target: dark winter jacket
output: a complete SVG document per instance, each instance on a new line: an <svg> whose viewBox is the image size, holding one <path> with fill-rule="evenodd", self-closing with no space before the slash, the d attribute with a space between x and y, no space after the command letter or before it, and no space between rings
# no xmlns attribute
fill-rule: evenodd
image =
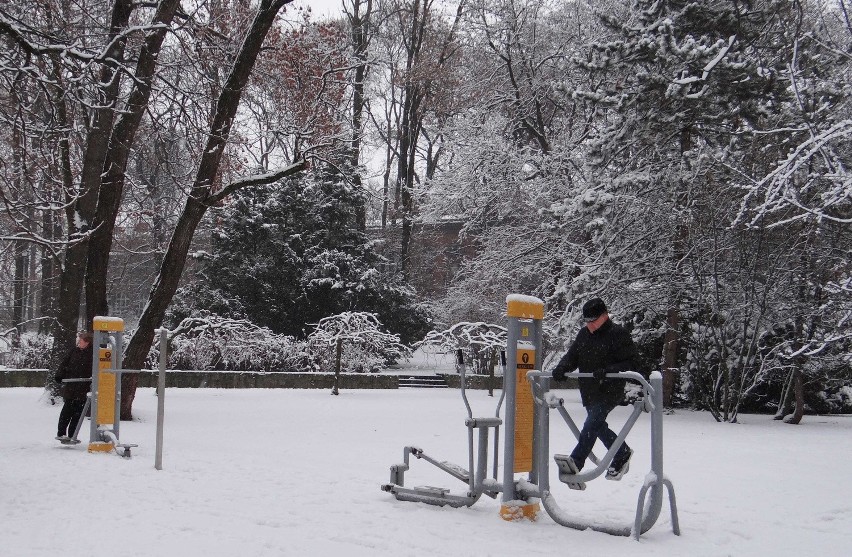
<svg viewBox="0 0 852 557"><path fill-rule="evenodd" d="M68 354L60 365L56 374L56 380L60 382L61 386L61 394L66 400L70 399L85 400L91 386L90 382L82 382L62 383L62 379L79 378L91 378L92 372L93 344L89 344L88 348L82 349L75 346Z"/></svg>
<svg viewBox="0 0 852 557"><path fill-rule="evenodd" d="M570 348L554 369L553 376L557 379L563 379L565 374L577 369L582 373L612 373L635 370L637 349L629 333L621 326L608 320L592 334L585 326L580 330ZM613 379L579 378L579 386L583 405L588 406L595 403L603 402L615 405L621 403L624 397L625 380Z"/></svg>

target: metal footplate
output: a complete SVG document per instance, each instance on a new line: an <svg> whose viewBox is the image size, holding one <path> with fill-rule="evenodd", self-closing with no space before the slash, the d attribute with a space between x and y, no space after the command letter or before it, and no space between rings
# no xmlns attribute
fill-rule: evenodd
<svg viewBox="0 0 852 557"><path fill-rule="evenodd" d="M444 497L449 494L450 490L445 488L430 486L416 486L412 489L418 493L422 493L426 495L440 497Z"/></svg>
<svg viewBox="0 0 852 557"><path fill-rule="evenodd" d="M570 489L579 490L586 490L586 482L579 482L573 479L579 471L573 461L568 455L554 454L554 458L559 470L559 480L568 485Z"/></svg>
<svg viewBox="0 0 852 557"><path fill-rule="evenodd" d="M438 506L449 506L455 508L466 506L470 506L476 499L470 496L463 496L450 494L448 489L429 486L420 486L412 488L408 488L393 484L385 484L380 487L383 491L391 493L400 501L417 502Z"/></svg>
<svg viewBox="0 0 852 557"><path fill-rule="evenodd" d="M404 486L405 473L410 469L409 460L410 455L423 460L465 483L470 484L470 472L462 467L451 462L435 460L418 447L408 445L404 450L404 462L390 466L390 482L381 486L382 490L392 494L400 501L420 502L438 506L448 506L455 507L470 506L479 498L469 493L465 495L451 494L449 489L440 487L428 486L418 486L411 488Z"/></svg>
<svg viewBox="0 0 852 557"><path fill-rule="evenodd" d="M124 458L131 458L131 447L138 447L138 444L117 444L116 447L119 448L119 447L123 449L121 456Z"/></svg>
<svg viewBox="0 0 852 557"><path fill-rule="evenodd" d="M447 461L442 461L437 465L442 469L458 479L466 483L469 482L470 476L469 472L464 468L454 463Z"/></svg>

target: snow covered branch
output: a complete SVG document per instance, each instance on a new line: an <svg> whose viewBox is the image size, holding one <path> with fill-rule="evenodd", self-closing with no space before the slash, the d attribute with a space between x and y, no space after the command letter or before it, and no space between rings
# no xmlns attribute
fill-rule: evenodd
<svg viewBox="0 0 852 557"><path fill-rule="evenodd" d="M735 223L745 221L748 215L754 215L747 221L751 227L774 214L785 213L792 207L797 210L792 217L787 217L769 226L778 226L810 216L844 224L852 223L852 175L842 162L842 155L833 153L832 144L844 145L852 136L852 119L846 119L832 125L827 129L810 136L791 151L786 159L777 165L770 173L747 188ZM816 156L829 159L833 170L829 169L822 173L813 172L814 160Z"/></svg>
<svg viewBox="0 0 852 557"><path fill-rule="evenodd" d="M307 162L303 160L280 169L270 172L251 176L240 179L230 183L225 186L219 191L209 197L207 201L208 205L215 205L228 196L238 190L248 187L264 185L275 183L284 178L298 173L304 170L307 166Z"/></svg>
<svg viewBox="0 0 852 557"><path fill-rule="evenodd" d="M312 333L308 337L309 346L315 350L325 349L326 357L331 358L331 351L340 341L348 361L345 366L351 369L355 367L364 371L373 370L380 366L383 362L394 361L409 355L410 349L401 343L399 335L385 332L376 314L367 312L342 312L342 313L321 319ZM357 360L363 360L359 366Z"/></svg>
<svg viewBox="0 0 852 557"><path fill-rule="evenodd" d="M443 331L430 331L417 346L433 346L450 354L461 348L464 352L466 361L473 363L474 373L485 373L496 361L496 356L500 350L506 349L506 329L498 325L481 322L460 322Z"/></svg>

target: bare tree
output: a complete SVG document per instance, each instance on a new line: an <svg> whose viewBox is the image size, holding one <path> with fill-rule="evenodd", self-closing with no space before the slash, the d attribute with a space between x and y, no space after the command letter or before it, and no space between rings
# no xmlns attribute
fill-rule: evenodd
<svg viewBox="0 0 852 557"><path fill-rule="evenodd" d="M138 326L127 347L124 364L127 369L137 369L143 365L157 327L162 323L167 308L178 286L195 230L209 207L220 202L232 193L242 188L273 183L302 170L306 166L303 161L296 162L279 170L234 181L215 191L216 179L241 98L265 39L278 13L291 0L261 0L254 18L234 59L231 69L216 103L216 107L189 196L173 232L158 275L139 321ZM121 411L121 419L130 419L138 377L129 373L123 385Z"/></svg>

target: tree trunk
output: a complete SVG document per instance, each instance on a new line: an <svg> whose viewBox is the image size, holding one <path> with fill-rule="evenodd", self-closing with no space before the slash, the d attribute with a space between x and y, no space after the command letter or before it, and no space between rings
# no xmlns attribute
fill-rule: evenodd
<svg viewBox="0 0 852 557"><path fill-rule="evenodd" d="M14 266L14 274L12 282L12 324L17 331L16 339L20 339L22 334L25 330L23 323L25 319L24 314L24 306L26 298L26 278L28 266L27 251L27 242L23 240L13 240ZM24 132L21 128L22 124L15 124L12 130L12 172L16 191L14 195L17 201L24 202L24 193L27 187L25 152L26 154ZM13 102L20 106L24 104L18 95L17 86L12 91ZM21 233L26 231L16 226L15 233Z"/></svg>
<svg viewBox="0 0 852 557"><path fill-rule="evenodd" d="M370 39L370 22L372 14L372 0L353 0L353 11L348 14L352 35L353 55L357 62L353 83L352 132L350 163L353 168L353 185L358 190L362 190L362 179L360 171L360 156L361 140L363 132L363 116L365 105L365 84L368 68L368 50ZM366 198L356 207L356 219L357 227L364 232L366 228ZM365 3L365 12L361 13L361 7Z"/></svg>
<svg viewBox="0 0 852 557"><path fill-rule="evenodd" d="M679 371L678 362L679 340L679 328L680 324L679 311L677 305L674 305L667 310L666 325L666 330L664 340L663 387L663 403L666 408L671 407L673 397L676 375Z"/></svg>
<svg viewBox="0 0 852 557"><path fill-rule="evenodd" d="M786 423L796 425L800 423L803 417L804 411L804 384L801 368L797 365L794 371L794 378L793 389L795 396L795 408L793 413L785 417L783 421Z"/></svg>
<svg viewBox="0 0 852 557"><path fill-rule="evenodd" d="M158 56L167 31L180 4L179 0L162 0L151 22L151 30L145 34L145 40L140 52L134 77L133 86L128 102L115 127L107 152L94 221L94 229L90 239L85 282L86 294L86 321L91 322L95 315L105 315L109 313L107 302L107 282L110 252L112 247L114 229L122 198L128 161L138 128L149 102Z"/></svg>
<svg viewBox="0 0 852 557"><path fill-rule="evenodd" d="M109 46L103 59L111 61L104 64L100 72L97 105L92 111L91 126L88 131L77 200L68 200L69 244L66 250L60 285L56 319L53 332L54 340L52 352L52 362L58 363L73 344L80 312L80 299L82 295L88 249L88 237L95 214L97 199L113 124L116 114L114 107L119 93L121 81L117 75L118 69L116 61L123 60L126 39L120 34L127 28L133 5L132 0L116 0L113 8L108 38ZM86 322L85 327L90 329L91 323Z"/></svg>
<svg viewBox="0 0 852 557"><path fill-rule="evenodd" d="M688 203L688 186L681 177L677 180L672 202L677 220L673 234L672 243L673 282L670 287L670 296L666 319L666 331L664 339L663 392L663 405L668 408L672 406L677 375L679 371L679 358L681 317L680 313L681 297L680 291L682 287L681 280L683 274L681 267L687 250L686 246L689 232L688 224L682 214ZM679 138L680 157L683 165L688 169L689 165L686 155L692 147L691 129L687 126L681 132Z"/></svg>
<svg viewBox="0 0 852 557"><path fill-rule="evenodd" d="M23 240L18 240L14 242L14 251L15 255L14 262L13 297L13 324L18 333L18 337L27 330L24 323L26 320L26 307L28 296L28 289L27 278L29 266L29 252L27 242Z"/></svg>
<svg viewBox="0 0 852 557"><path fill-rule="evenodd" d="M338 338L336 342L335 370L335 377L333 387L331 393L333 395L339 395L339 389L341 368L342 346L342 339Z"/></svg>
<svg viewBox="0 0 852 557"><path fill-rule="evenodd" d="M177 223L160 268L160 272L154 284L136 330L129 343L124 355L124 369L139 369L143 367L156 329L161 324L167 308L177 288L186 261L186 257L197 226L206 211L206 206L190 196ZM132 420L132 405L138 380L135 374L124 374L122 385L121 420Z"/></svg>
<svg viewBox="0 0 852 557"><path fill-rule="evenodd" d="M62 179L62 190L51 192L51 199L59 204L63 201L62 192L69 192L73 190L74 179L71 165L70 126L64 94L65 89L58 54L53 54L52 59L52 69L55 87L51 93L51 102L54 114L60 127L63 131L58 143L60 172ZM58 318L63 267L61 260L51 252L49 281L43 268L43 287L49 288L49 311L42 314L52 316L51 322L41 322L39 333L54 333L60 329ZM50 211L45 211L45 232L51 240L59 240L63 232L61 218ZM63 344L57 344L56 337L51 351L50 368L55 370L67 350ZM66 221L72 224L73 214L70 205L66 210ZM46 304L46 297L41 298ZM48 235L47 230L52 230Z"/></svg>
<svg viewBox="0 0 852 557"><path fill-rule="evenodd" d="M414 162L420 126L411 120L422 117L414 113L418 111L419 101L414 97L413 86L406 86L406 96L403 106L403 116L400 131L400 149L397 168L397 190L400 201L400 208L402 224L400 252L400 270L404 280L408 280L410 269L409 251L412 233L414 210L413 196L414 184Z"/></svg>
<svg viewBox="0 0 852 557"><path fill-rule="evenodd" d="M48 246L40 246L39 259L39 265L41 269L41 281L39 285L40 293L39 312L42 318L39 322L38 330L39 334L47 334L50 329L50 319L55 313L57 293L57 286L60 268L53 252ZM54 211L44 210L41 215L41 225L45 239L52 242L60 239L62 235L62 228L57 215ZM48 202L61 202L53 185L48 183L46 195Z"/></svg>
<svg viewBox="0 0 852 557"><path fill-rule="evenodd" d="M779 400L779 404L773 419L778 420L782 420L787 414L787 410L790 406L790 401L793 395L793 387L795 375L795 370L791 370L782 387L782 392Z"/></svg>
<svg viewBox="0 0 852 557"><path fill-rule="evenodd" d="M421 108L424 97L423 84L413 79L413 73L424 41L429 11L429 1L414 0L411 11L410 33L402 38L406 54L405 83L403 89L399 135L399 150L397 164L396 196L399 201L402 223L400 253L400 271L404 280L408 280L410 271L409 250L412 232L414 212L414 162L423 116Z"/></svg>
<svg viewBox="0 0 852 557"><path fill-rule="evenodd" d="M220 201L227 194L241 187L275 181L261 179L242 182L237 186L225 188L217 194L212 193L221 161L241 97L265 38L281 8L292 0L262 0L233 64L232 68L216 104L216 111L211 123L206 142L193 185L162 262L159 274L155 281L135 332L130 341L124 356L124 368L129 369L140 369L144 364L154 336L155 328L161 325L167 308L176 292L195 230L210 205ZM126 420L132 419L132 404L135 397L137 378L128 373L126 389L122 391L121 419ZM294 165L275 177L276 180L301 170L303 165Z"/></svg>

